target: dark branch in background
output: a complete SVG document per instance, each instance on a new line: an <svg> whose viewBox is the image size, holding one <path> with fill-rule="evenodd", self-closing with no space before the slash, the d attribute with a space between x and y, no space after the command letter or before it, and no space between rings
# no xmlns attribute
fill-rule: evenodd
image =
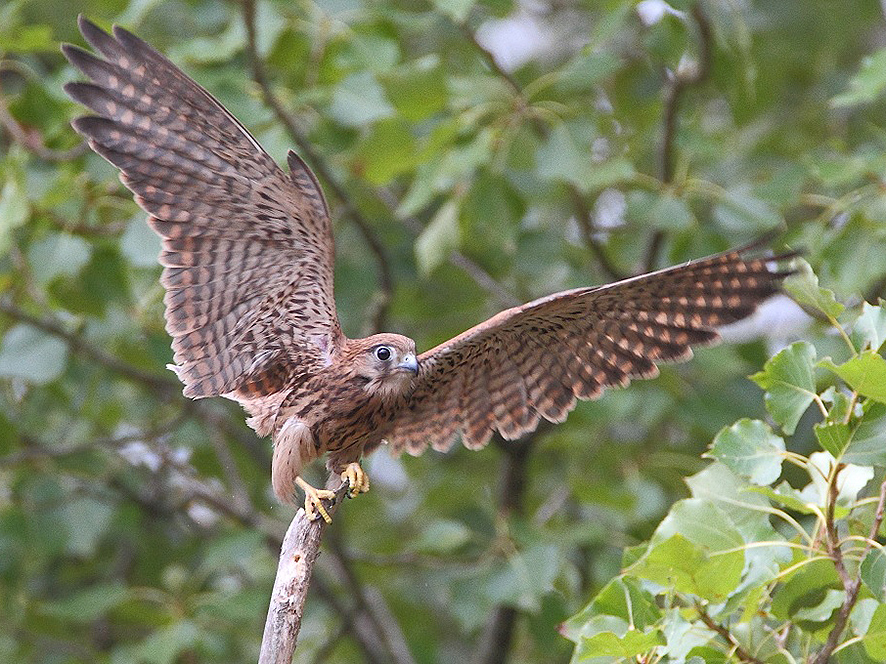
<svg viewBox="0 0 886 664"><path fill-rule="evenodd" d="M861 586L860 572L856 579L849 576L845 567L834 520L834 511L838 494L837 483L839 469L834 472L829 488L828 508L826 513L825 534L828 552L833 561L844 588L845 597L825 644L814 659L814 664L827 664L845 628L852 610L856 604ZM886 478L880 485L879 498L867 543L859 559L863 561L871 550L878 534L886 513Z"/></svg>
<svg viewBox="0 0 886 664"><path fill-rule="evenodd" d="M574 206L579 227L585 244L589 250L596 258L600 266L609 279L616 281L625 277L609 260L602 245L594 237L593 221L591 212L583 196L574 185L569 185L569 192Z"/></svg>
<svg viewBox="0 0 886 664"><path fill-rule="evenodd" d="M722 637L729 645L734 655L739 661L751 664L764 664L763 662L746 651L739 643L729 629L713 620L706 610L700 603L696 603L695 608L702 622L710 629Z"/></svg>
<svg viewBox="0 0 886 664"><path fill-rule="evenodd" d="M169 378L141 370L87 343L78 335L68 330L60 323L47 317L39 317L29 314L5 299L0 299L0 312L20 322L25 323L64 341L73 352L81 355L101 366L105 367L134 382L142 384L165 397L180 390L180 383L170 376Z"/></svg>
<svg viewBox="0 0 886 664"><path fill-rule="evenodd" d="M500 470L497 507L499 520L506 521L513 515L522 515L527 483L528 462L537 439L548 427L543 424L532 433L519 440L513 441L502 440L497 434L492 440L504 456ZM510 605L500 604L493 610L483 629L475 654L472 660L473 664L503 664L507 661L512 643L518 615L517 609Z"/></svg>
<svg viewBox="0 0 886 664"><path fill-rule="evenodd" d="M713 55L713 35L711 25L699 2L692 6L691 13L697 27L699 47L699 56L694 68L679 69L669 76L665 93L664 105L663 134L659 157L660 181L666 185L673 183L675 155L675 143L680 102L684 94L688 89L705 81L710 73ZM659 254L665 235L664 231L656 230L647 249L644 264L644 273L653 270L659 258Z"/></svg>
<svg viewBox="0 0 886 664"><path fill-rule="evenodd" d="M342 205L344 214L354 222L376 260L381 297L373 317L373 324L377 330L384 329L390 303L393 294L394 284L386 249L373 230L369 221L354 204L342 185L327 166L325 162L315 150L293 116L284 107L273 91L257 48L257 39L255 23L255 0L243 0L243 16L247 33L247 53L253 73L253 80L259 86L264 100L287 130L297 144L299 151L316 171Z"/></svg>
<svg viewBox="0 0 886 664"><path fill-rule="evenodd" d="M232 425L229 419L218 412L211 405L187 399L181 396L181 384L171 375L162 375L144 371L92 345L76 333L69 330L58 321L47 317L40 317L29 314L6 299L0 299L0 312L19 322L27 324L62 340L73 353L82 357L154 392L162 402L178 402L185 412L195 417L210 427L217 429L234 438L244 445L261 463L267 463L267 453L262 454L257 445L257 440L254 436L244 435L244 431Z"/></svg>
<svg viewBox="0 0 886 664"><path fill-rule="evenodd" d="M41 135L35 130L27 130L19 124L9 111L4 96L0 92L0 124L7 132L13 141L21 145L27 150L43 160L55 162L59 162L72 160L84 154L88 148L84 141L70 149L61 151L48 148L45 144Z"/></svg>
<svg viewBox="0 0 886 664"><path fill-rule="evenodd" d="M507 83L516 96L523 101L525 106L527 101L521 87L511 74L502 68L497 61L492 53L483 46L478 40L475 33L465 21L457 24L461 32L472 46L479 52L490 69L500 78Z"/></svg>
<svg viewBox="0 0 886 664"><path fill-rule="evenodd" d="M416 664L410 652L401 628L392 614L382 594L375 587L362 583L355 571L350 557L344 547L337 531L331 531L327 541L328 557L324 561L327 567L332 568L332 576L342 582L347 591L347 595L353 599L355 613L366 617L372 631L378 635L387 653L385 660L398 664Z"/></svg>

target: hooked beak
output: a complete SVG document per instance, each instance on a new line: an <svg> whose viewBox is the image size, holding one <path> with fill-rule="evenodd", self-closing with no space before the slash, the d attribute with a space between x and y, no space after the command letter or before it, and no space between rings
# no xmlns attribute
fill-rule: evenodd
<svg viewBox="0 0 886 664"><path fill-rule="evenodd" d="M417 375L418 371L418 364L417 359L415 355L410 353L404 356L402 360L398 365L398 368L412 373Z"/></svg>

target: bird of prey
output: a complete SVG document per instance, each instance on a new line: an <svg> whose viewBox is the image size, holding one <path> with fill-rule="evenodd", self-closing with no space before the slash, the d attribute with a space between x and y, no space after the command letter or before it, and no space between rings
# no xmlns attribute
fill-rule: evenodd
<svg viewBox="0 0 886 664"><path fill-rule="evenodd" d="M508 440L534 430L542 419L562 422L579 399L597 399L605 388L657 375L657 363L688 359L692 346L717 341L717 327L744 318L778 289L783 276L778 257L752 256L754 245L606 285L566 290L504 311L419 356L412 339L396 334L378 334L362 339L348 339L340 328L333 297L333 241L329 211L316 177L293 151L288 154L289 173L283 171L232 113L164 56L128 31L115 26L109 35L81 16L79 30L100 56L71 45L62 46L66 58L92 81L67 83L66 92L93 112L72 122L94 151L119 168L121 180L149 216L148 223L161 238L166 328L173 339L174 369L191 399L220 395L239 402L249 414L249 426L273 440L272 487L279 501L296 505L296 485L304 489L306 515L330 520L322 501L332 497L332 491L312 487L299 476L306 464L326 454L329 471L340 473L352 496L368 490L368 480L359 459L386 441L393 452L420 453L428 447L446 451L457 438L472 450L486 445L495 430Z"/></svg>

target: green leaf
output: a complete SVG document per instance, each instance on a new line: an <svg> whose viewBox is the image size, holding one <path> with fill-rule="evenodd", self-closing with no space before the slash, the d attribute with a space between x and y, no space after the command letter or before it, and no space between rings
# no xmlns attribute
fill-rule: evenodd
<svg viewBox="0 0 886 664"><path fill-rule="evenodd" d="M866 634L864 634L862 642L868 655L878 662L886 661L886 604L881 604L875 611L867 630Z"/></svg>
<svg viewBox="0 0 886 664"><path fill-rule="evenodd" d="M463 23L466 19L471 10L475 4L477 0L433 0L433 3L437 10L453 19L457 23Z"/></svg>
<svg viewBox="0 0 886 664"><path fill-rule="evenodd" d="M89 260L91 255L91 245L82 238L64 233L51 233L30 246L28 252L28 261L34 280L43 287L58 276L75 276ZM156 265L156 253L153 260Z"/></svg>
<svg viewBox="0 0 886 664"><path fill-rule="evenodd" d="M831 105L838 107L855 105L872 101L878 97L886 87L886 49L882 49L862 59L860 70L849 80L849 89L831 99Z"/></svg>
<svg viewBox="0 0 886 664"><path fill-rule="evenodd" d="M722 601L738 586L745 563L744 539L725 512L712 501L692 498L677 502L655 532L651 545L645 556L627 571L632 574L672 587L681 592L689 592L712 601Z"/></svg>
<svg viewBox="0 0 886 664"><path fill-rule="evenodd" d="M748 191L734 190L727 193L715 207L713 213L715 218L722 227L731 230L741 230L745 231L749 228L763 230L775 227L782 223L782 218L768 203L752 195Z"/></svg>
<svg viewBox="0 0 886 664"><path fill-rule="evenodd" d="M350 75L335 87L329 112L332 117L342 124L355 127L360 127L378 120L395 114L394 109L386 98L383 89L370 71L362 71Z"/></svg>
<svg viewBox="0 0 886 664"><path fill-rule="evenodd" d="M120 246L121 252L133 266L153 268L158 264L158 259L161 249L161 238L147 225L144 213L139 212L131 218L121 239Z"/></svg>
<svg viewBox="0 0 886 664"><path fill-rule="evenodd" d="M860 575L863 582L879 602L886 603L886 550L874 547L870 550L862 561L860 568Z"/></svg>
<svg viewBox="0 0 886 664"><path fill-rule="evenodd" d="M591 164L589 152L582 147L577 138L572 135L566 123L560 122L553 126L547 139L538 149L536 153L536 171L543 179L564 181L579 186L583 185L587 175L591 170Z"/></svg>
<svg viewBox="0 0 886 664"><path fill-rule="evenodd" d="M559 632L568 638L578 643L589 621L598 616L605 615L616 617L644 632L660 620L661 612L653 595L643 588L640 581L628 576L619 576L610 581L582 610L562 624Z"/></svg>
<svg viewBox="0 0 886 664"><path fill-rule="evenodd" d="M759 485L770 485L780 476L785 447L783 439L772 432L769 426L760 421L744 418L732 425L721 430L715 438L709 452L705 456L717 459L737 474L748 477L752 483Z"/></svg>
<svg viewBox="0 0 886 664"><path fill-rule="evenodd" d="M814 431L819 443L823 449L831 454L836 458L840 457L851 438L851 429L848 424L841 422L827 422L825 423L817 423L814 427Z"/></svg>
<svg viewBox="0 0 886 664"><path fill-rule="evenodd" d="M830 318L835 318L844 310L844 306L836 301L833 291L820 287L818 283L818 278L813 272L810 265L803 259L794 259L794 267L796 273L788 277L784 283L784 288L798 304L812 308L820 311Z"/></svg>
<svg viewBox="0 0 886 664"><path fill-rule="evenodd" d="M63 341L29 325L21 324L13 327L7 331L0 345L0 378L20 378L32 383L43 384L58 378L64 370L67 356L67 346Z"/></svg>
<svg viewBox="0 0 886 664"><path fill-rule="evenodd" d="M886 358L870 350L862 352L840 365L835 365L830 358L825 358L819 362L819 365L827 368L839 376L855 391L862 395L886 404Z"/></svg>
<svg viewBox="0 0 886 664"><path fill-rule="evenodd" d="M886 466L886 405L875 401L869 401L864 404L862 417L852 433L851 439L844 452L841 461L865 466Z"/></svg>
<svg viewBox="0 0 886 664"><path fill-rule="evenodd" d="M643 558L627 570L629 574L652 581L680 592L686 592L714 601L723 601L738 584L744 561L739 551L738 557L710 559L706 551L691 542L678 532L663 542L651 548ZM725 568L720 562L726 563Z"/></svg>
<svg viewBox="0 0 886 664"><path fill-rule="evenodd" d="M367 135L360 142L353 163L356 171L374 185L383 185L389 183L394 177L413 168L416 151L415 142L407 124L399 119L385 119L374 124Z"/></svg>
<svg viewBox="0 0 886 664"><path fill-rule="evenodd" d="M829 590L842 591L842 587L832 562L828 560L814 560L796 569L774 593L771 605L771 613L780 620L793 620L800 614L815 616L808 621L818 623L828 619L831 613L822 616L820 612L816 615L815 609L827 601Z"/></svg>
<svg viewBox="0 0 886 664"><path fill-rule="evenodd" d="M774 502L795 511L805 514L814 514L817 512L809 506L807 501L800 492L795 489L787 482L783 481L774 489L770 487L755 487L751 489L764 495Z"/></svg>
<svg viewBox="0 0 886 664"><path fill-rule="evenodd" d="M864 302L862 306L862 312L853 325L851 337L856 348L860 350L870 349L878 352L886 339L886 310L880 305L874 305Z"/></svg>
<svg viewBox="0 0 886 664"><path fill-rule="evenodd" d="M449 99L448 83L445 70L438 55L432 54L401 65L387 72L379 73L379 79L384 87L387 97L396 109L406 120L413 121L422 120L444 109Z"/></svg>
<svg viewBox="0 0 886 664"><path fill-rule="evenodd" d="M128 656L120 661L133 661L144 662L148 664L172 664L180 659L179 655L185 650L193 647L201 641L200 631L194 623L188 620L182 621L157 629L131 650ZM113 664L117 663L116 656Z"/></svg>
<svg viewBox="0 0 886 664"><path fill-rule="evenodd" d="M0 194L0 257L5 255L12 242L12 233L14 229L22 225L27 220L29 213L29 206L26 192L15 178L10 177L6 181Z"/></svg>
<svg viewBox="0 0 886 664"><path fill-rule="evenodd" d="M117 581L108 583L99 583L69 596L40 604L40 613L60 620L78 623L90 623L104 616L108 611L130 598L130 592L122 583Z"/></svg>
<svg viewBox="0 0 886 664"><path fill-rule="evenodd" d="M440 207L428 225L415 241L415 250L417 262L423 274L428 275L448 258L452 251L458 247L460 234L458 220L459 208L456 200L450 199Z"/></svg>
<svg viewBox="0 0 886 664"><path fill-rule="evenodd" d="M816 353L814 346L806 342L796 342L767 361L762 371L749 377L767 392L764 397L767 410L787 434L793 434L800 419L815 397L815 382L813 370Z"/></svg>
<svg viewBox="0 0 886 664"><path fill-rule="evenodd" d="M656 228L664 230L684 230L691 227L695 224L695 218L686 201L670 192L665 192L660 194L643 191L634 191L627 196L627 215L631 222L643 228Z"/></svg>
<svg viewBox="0 0 886 664"><path fill-rule="evenodd" d="M415 544L416 550L431 553L451 553L459 549L471 539L471 532L469 528L460 522L450 520L440 519L431 522L422 531Z"/></svg>
<svg viewBox="0 0 886 664"><path fill-rule="evenodd" d="M663 634L658 630L645 633L635 630L629 630L623 637L611 632L601 632L590 637L584 637L582 645L582 659L594 657L612 656L623 658L633 657L647 652L656 646L665 645L666 641Z"/></svg>

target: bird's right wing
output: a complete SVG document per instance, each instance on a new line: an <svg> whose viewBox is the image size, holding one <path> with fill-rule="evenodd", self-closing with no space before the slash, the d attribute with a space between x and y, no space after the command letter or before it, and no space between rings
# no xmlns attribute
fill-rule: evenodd
<svg viewBox="0 0 886 664"><path fill-rule="evenodd" d="M294 152L289 155L290 175L285 174L242 125L217 100L151 46L115 25L112 36L81 17L79 23L82 34L104 59L69 44L62 51L91 81L66 84L68 94L97 114L76 119L73 125L94 150L120 169L122 182L135 194L135 200L149 215L149 224L162 238L162 282L166 289L166 326L173 339L175 371L185 385L184 394L196 398L224 394L245 402L278 392L295 372L315 370L342 340L333 299L333 242L327 206L315 177Z"/></svg>
<svg viewBox="0 0 886 664"><path fill-rule="evenodd" d="M658 374L657 363L689 359L692 345L710 344L720 338L715 328L748 317L765 298L775 293L788 271L779 271L777 262L792 256L746 258L742 256L751 246L599 287L580 288L559 293L502 312L420 356L418 381L407 408L397 415L387 439L394 453L405 451L419 455L428 445L445 451L459 435L468 448L483 447L496 429L505 439L514 439L536 428L541 418L556 422L563 421L578 399L596 399L608 386L625 386L633 378L649 378Z"/></svg>

